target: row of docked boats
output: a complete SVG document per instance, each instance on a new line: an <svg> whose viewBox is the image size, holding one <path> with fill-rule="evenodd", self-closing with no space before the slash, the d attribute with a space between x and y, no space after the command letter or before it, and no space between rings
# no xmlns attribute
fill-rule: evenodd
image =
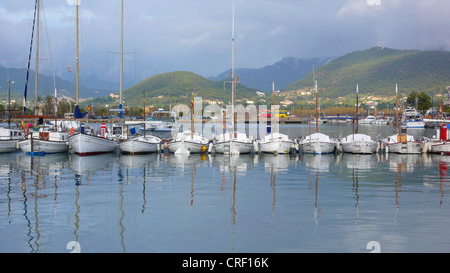
<svg viewBox="0 0 450 273"><path fill-rule="evenodd" d="M12 152L18 149L31 155L43 155L51 153L57 153L70 152L83 156L113 152L118 148L122 153L133 154L140 154L156 152L166 149L171 153L188 155L194 153L243 154L257 152L279 154L285 154L297 151L310 154L324 154L338 152L361 154L369 154L383 151L391 153L409 154L432 153L450 155L450 125L443 125L436 130L436 134L430 139L426 138L418 140L411 135L404 133L397 133L382 139L374 140L369 135L358 133L353 133L341 138L333 138L325 134L318 132L292 140L285 134L274 132L269 133L261 139L256 139L248 136L244 133L231 131L220 134L210 140L199 133L188 130L177 133L172 139L164 140L154 135L138 134L132 128L128 130L128 134L114 134L112 129L107 128L106 124L102 124L98 133L93 128L86 128L80 132L50 131L35 126L28 128L28 130L0 128L0 152Z"/></svg>
<svg viewBox="0 0 450 273"><path fill-rule="evenodd" d="M450 135L446 132L450 131L449 125L444 125L438 129L432 139L425 138L418 140L411 135L404 133L394 134L388 137L376 140L372 139L369 135L358 133L351 134L346 137L338 139L334 139L322 133L315 133L299 139L298 141L300 150L305 153L314 154L324 154L328 153L341 152L357 154L370 154L385 151L386 153L411 154L432 153L446 155L450 155Z"/></svg>

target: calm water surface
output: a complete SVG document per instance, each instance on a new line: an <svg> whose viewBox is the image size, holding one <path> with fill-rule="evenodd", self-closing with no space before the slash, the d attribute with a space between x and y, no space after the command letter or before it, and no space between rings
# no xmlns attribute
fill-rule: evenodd
<svg viewBox="0 0 450 273"><path fill-rule="evenodd" d="M17 152L12 154L0 154L0 252L72 252L71 242L78 242L81 252L343 252L370 252L369 242L377 241L382 252L450 252L450 197L447 173L450 157L430 155L397 155L393 154L355 155L348 154L328 155L242 155L238 156L204 155L177 156L167 153L133 156L111 154L85 157L74 155L60 154L32 157ZM360 131L375 137L386 137L394 131L392 126L360 126ZM352 125L321 125L321 131L335 137L344 136L352 131ZM282 125L279 130L294 137L310 132L308 125ZM433 130L419 130L407 133L431 137Z"/></svg>

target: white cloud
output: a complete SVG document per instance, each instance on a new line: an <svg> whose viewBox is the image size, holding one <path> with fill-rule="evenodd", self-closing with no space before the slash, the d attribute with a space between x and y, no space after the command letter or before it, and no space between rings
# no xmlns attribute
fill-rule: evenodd
<svg viewBox="0 0 450 273"><path fill-rule="evenodd" d="M368 5L381 5L381 0L366 0Z"/></svg>

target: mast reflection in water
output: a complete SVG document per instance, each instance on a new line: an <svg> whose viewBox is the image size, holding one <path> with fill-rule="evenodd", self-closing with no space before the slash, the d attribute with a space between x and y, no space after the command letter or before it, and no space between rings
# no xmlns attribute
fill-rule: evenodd
<svg viewBox="0 0 450 273"><path fill-rule="evenodd" d="M249 154L236 156L205 154L193 154L181 157L166 153L157 153L146 155L131 155L109 154L86 157L62 154L33 157L19 152L0 156L0 252L70 252L69 243L76 242L81 252L367 252L366 245L373 240L379 242L383 252L447 252L450 247L450 238L445 234L450 222L448 217L450 210L447 200L447 168L450 157L435 155L406 155L382 154L362 155L340 154L315 155L297 154L281 155Z"/></svg>

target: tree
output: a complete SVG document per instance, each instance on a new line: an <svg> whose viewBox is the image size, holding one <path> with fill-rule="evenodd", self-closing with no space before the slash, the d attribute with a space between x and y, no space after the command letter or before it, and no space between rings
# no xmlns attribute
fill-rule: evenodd
<svg viewBox="0 0 450 273"><path fill-rule="evenodd" d="M54 106L55 108L54 99L49 95L48 94L45 98L44 104L42 110L43 110L43 114L47 115L51 115L54 114Z"/></svg>
<svg viewBox="0 0 450 273"><path fill-rule="evenodd" d="M416 106L416 97L417 99L417 110L423 113L425 113L431 106L431 97L430 97L424 92L419 92L421 93L416 92L412 92L407 98L407 103L410 105Z"/></svg>

